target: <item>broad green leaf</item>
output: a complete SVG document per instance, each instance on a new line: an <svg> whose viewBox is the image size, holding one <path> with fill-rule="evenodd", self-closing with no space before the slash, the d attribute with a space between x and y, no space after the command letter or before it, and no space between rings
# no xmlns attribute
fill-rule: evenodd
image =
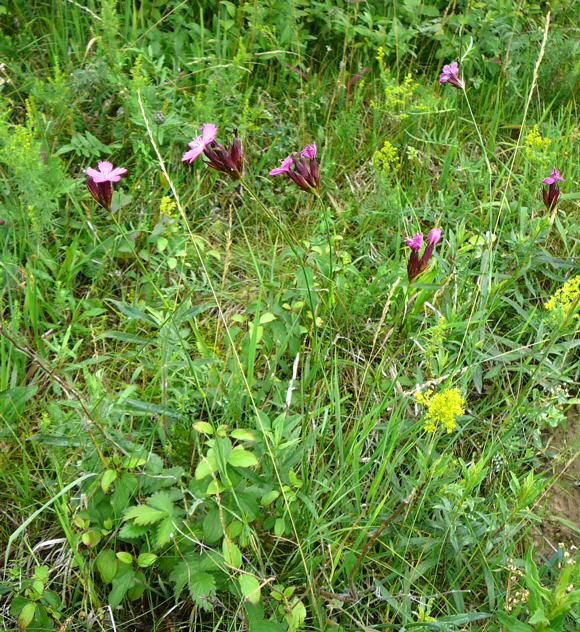
<svg viewBox="0 0 580 632"><path fill-rule="evenodd" d="M203 530L204 542L210 545L217 543L223 535L223 531L218 509L217 508L209 511L204 518L202 526Z"/></svg>
<svg viewBox="0 0 580 632"><path fill-rule="evenodd" d="M139 567L144 568L151 566L157 559L157 555L152 553L146 552L140 554L137 559L137 563Z"/></svg>
<svg viewBox="0 0 580 632"><path fill-rule="evenodd" d="M256 439L255 435L252 431L245 429L234 429L230 434L231 437L236 439L242 441L254 442Z"/></svg>
<svg viewBox="0 0 580 632"><path fill-rule="evenodd" d="M193 424L193 428L197 431L201 433L207 434L211 436L214 432L213 426L207 422L201 421L200 421Z"/></svg>
<svg viewBox="0 0 580 632"><path fill-rule="evenodd" d="M273 313L269 312L265 312L265 313L261 315L259 322L260 325L262 325L273 321L277 319L277 318Z"/></svg>
<svg viewBox="0 0 580 632"><path fill-rule="evenodd" d="M307 611L304 605L301 600L296 600L293 604L290 612L286 615L286 619L289 625L290 630L297 630L304 622L306 618Z"/></svg>
<svg viewBox="0 0 580 632"><path fill-rule="evenodd" d="M123 520L134 520L135 524L140 525L144 525L153 524L167 516L166 512L157 510L146 505L139 505L128 509L125 513Z"/></svg>
<svg viewBox="0 0 580 632"><path fill-rule="evenodd" d="M247 600L254 604L258 603L261 595L260 582L256 577L250 574L242 574L239 578L239 582L242 593Z"/></svg>
<svg viewBox="0 0 580 632"><path fill-rule="evenodd" d="M209 462L207 459L203 459L203 460L199 462L196 468L195 473L195 480L201 480L206 477L210 475L214 471L211 467Z"/></svg>
<svg viewBox="0 0 580 632"><path fill-rule="evenodd" d="M94 530L84 532L81 536L81 540L85 546L92 548L98 545L102 538L102 534Z"/></svg>
<svg viewBox="0 0 580 632"><path fill-rule="evenodd" d="M246 450L241 446L236 446L229 454L227 458L228 463L233 466L238 467L245 468L254 466L258 465L258 459L253 453Z"/></svg>
<svg viewBox="0 0 580 632"><path fill-rule="evenodd" d="M133 558L131 554L127 552L118 552L117 551L116 556L121 563L129 565L132 564Z"/></svg>
<svg viewBox="0 0 580 632"><path fill-rule="evenodd" d="M224 491L224 486L217 480L212 480L209 484L206 490L206 494L211 495L218 494Z"/></svg>
<svg viewBox="0 0 580 632"><path fill-rule="evenodd" d="M267 506L271 504L280 496L280 492L277 490L271 490L271 491L264 495L259 503L263 506Z"/></svg>
<svg viewBox="0 0 580 632"><path fill-rule="evenodd" d="M118 607L129 589L133 586L134 580L134 573L131 567L127 566L122 566L112 583L112 588L108 596L109 604L113 610Z"/></svg>
<svg viewBox="0 0 580 632"><path fill-rule="evenodd" d="M275 522L274 529L274 533L277 537L281 537L284 533L286 527L285 526L285 522L284 518L277 518Z"/></svg>
<svg viewBox="0 0 580 632"><path fill-rule="evenodd" d="M115 470L106 470L103 474L101 480L101 488L106 495L111 484L116 480L118 476L118 472Z"/></svg>
<svg viewBox="0 0 580 632"><path fill-rule="evenodd" d="M110 549L103 549L96 558L95 562L103 583L111 583L117 572L118 562L114 551Z"/></svg>
<svg viewBox="0 0 580 632"><path fill-rule="evenodd" d="M242 561L242 555L240 549L232 541L227 538L225 538L222 544L222 548L225 561L230 565L236 568L240 568Z"/></svg>
<svg viewBox="0 0 580 632"><path fill-rule="evenodd" d="M34 618L36 610L36 603L28 602L22 609L17 619L17 624L20 629L25 630L30 624Z"/></svg>

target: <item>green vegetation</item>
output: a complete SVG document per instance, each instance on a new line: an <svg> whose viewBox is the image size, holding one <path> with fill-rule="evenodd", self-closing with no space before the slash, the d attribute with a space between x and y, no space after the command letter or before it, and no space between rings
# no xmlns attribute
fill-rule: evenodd
<svg viewBox="0 0 580 632"><path fill-rule="evenodd" d="M383 630L569 632L579 629L579 572L570 543L580 532L572 517L561 516L563 544L541 537L546 500L574 457L547 449L578 403L580 320L578 180L573 17L571 2L309 0L183 1L16 0L0 6L0 550L0 630L177 630L270 632ZM237 130L244 147L244 176L239 180L181 157L205 122L218 125L217 140L227 147ZM321 187L303 190L284 174L269 176L282 158L315 141ZM97 204L87 189L84 172L104 159L128 170L113 186L112 212ZM438 227L444 231L433 252L411 251L403 239ZM438 82L441 67L455 60L463 81ZM551 190L542 183L555 166L563 174Z"/></svg>

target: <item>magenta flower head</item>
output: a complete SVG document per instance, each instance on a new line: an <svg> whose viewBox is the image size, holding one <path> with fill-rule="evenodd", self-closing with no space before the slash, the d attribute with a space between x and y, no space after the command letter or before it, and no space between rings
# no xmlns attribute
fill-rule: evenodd
<svg viewBox="0 0 580 632"><path fill-rule="evenodd" d="M547 209L549 211L556 207L560 195L560 191L556 181L564 181L564 178L560 176L560 171L554 167L550 175L543 179L543 183L549 185L548 189L544 186L542 191L543 195L543 199Z"/></svg>
<svg viewBox="0 0 580 632"><path fill-rule="evenodd" d="M433 228L429 233L427 240L427 245L421 257L419 257L419 250L421 249L423 241L423 233L417 233L411 238L404 238L405 243L411 250L411 252L407 266L408 278L410 282L427 268L428 263L433 253L435 245L440 241L443 231L439 228Z"/></svg>
<svg viewBox="0 0 580 632"><path fill-rule="evenodd" d="M455 87L459 89L464 90L465 86L463 80L459 74L458 62L455 61L450 64L443 66L442 71L439 77L439 83L449 83Z"/></svg>
<svg viewBox="0 0 580 632"><path fill-rule="evenodd" d="M306 145L300 153L295 152L280 161L280 167L275 168L270 171L269 175L285 174L292 180L302 189L309 192L318 191L320 184L320 179L318 165L316 160L317 148L315 141L313 143Z"/></svg>
<svg viewBox="0 0 580 632"><path fill-rule="evenodd" d="M111 207L113 188L113 183L121 181L121 176L128 172L126 168L114 168L112 163L108 161L98 161L98 169L88 167L85 172L87 176L86 184L95 201L106 210L111 211Z"/></svg>
<svg viewBox="0 0 580 632"><path fill-rule="evenodd" d="M189 144L190 150L184 153L182 157L182 161L192 163L196 158L202 154L207 158L206 164L211 167L236 179L241 178L243 171L243 153L241 141L238 136L237 130L234 131L234 139L227 148L215 141L217 127L213 124L207 123L202 125L202 134L192 140Z"/></svg>

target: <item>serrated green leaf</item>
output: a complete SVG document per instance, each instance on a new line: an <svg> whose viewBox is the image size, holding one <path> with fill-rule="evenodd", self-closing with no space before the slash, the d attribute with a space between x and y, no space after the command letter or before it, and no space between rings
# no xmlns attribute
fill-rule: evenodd
<svg viewBox="0 0 580 632"><path fill-rule="evenodd" d="M158 548L165 546L171 539L174 535L175 531L174 520L172 517L168 517L158 524L157 529L155 541Z"/></svg>
<svg viewBox="0 0 580 632"><path fill-rule="evenodd" d="M226 461L232 466L244 468L251 467L258 465L258 459L253 453L246 450L241 446L235 446L229 454Z"/></svg>
<svg viewBox="0 0 580 632"><path fill-rule="evenodd" d="M173 503L182 497L180 490L172 489L174 490L158 491L147 499L147 504L154 508L162 511L167 515L173 515L174 511Z"/></svg>
<svg viewBox="0 0 580 632"><path fill-rule="evenodd" d="M103 549L97 556L95 562L103 583L111 583L117 573L118 563L114 550L109 549Z"/></svg>
<svg viewBox="0 0 580 632"><path fill-rule="evenodd" d="M236 568L240 568L242 561L242 555L240 550L237 545L227 538L224 538L222 545L222 549L225 560L227 564Z"/></svg>
<svg viewBox="0 0 580 632"><path fill-rule="evenodd" d="M118 476L118 472L115 470L106 470L103 474L101 480L101 488L106 495L111 484L116 480Z"/></svg>
<svg viewBox="0 0 580 632"><path fill-rule="evenodd" d="M153 524L167 516L166 512L155 509L145 505L140 505L129 508L125 513L123 520L134 520L134 523L138 525L146 525Z"/></svg>
<svg viewBox="0 0 580 632"><path fill-rule="evenodd" d="M257 604L259 602L261 594L260 583L255 576L248 574L241 574L239 580L240 588L244 597L253 604Z"/></svg>
<svg viewBox="0 0 580 632"><path fill-rule="evenodd" d="M190 569L188 564L184 561L177 564L172 570L169 576L169 581L174 584L174 596L176 600L179 598L187 582L190 575Z"/></svg>
<svg viewBox="0 0 580 632"><path fill-rule="evenodd" d="M139 567L144 568L151 566L157 559L157 555L148 552L144 552L139 555L137 559L137 563Z"/></svg>
<svg viewBox="0 0 580 632"><path fill-rule="evenodd" d="M140 537L146 533L150 532L149 526L145 525L137 525L131 522L127 522L121 529L119 533L119 537L129 539L134 539Z"/></svg>
<svg viewBox="0 0 580 632"><path fill-rule="evenodd" d="M193 600L205 609L211 608L211 603L206 599L210 596L215 594L216 588L215 580L213 575L209 573L200 571L191 574L188 581L189 592Z"/></svg>

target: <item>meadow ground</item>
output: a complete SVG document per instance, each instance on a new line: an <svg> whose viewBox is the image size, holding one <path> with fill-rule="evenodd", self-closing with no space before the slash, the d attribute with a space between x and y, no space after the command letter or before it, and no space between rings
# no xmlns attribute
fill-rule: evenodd
<svg viewBox="0 0 580 632"><path fill-rule="evenodd" d="M578 414L580 294L575 14L574 2L482 2L247 0L243 2L16 0L0 8L0 630L176 630L267 632L389 630L552 632L578 630Z"/></svg>

